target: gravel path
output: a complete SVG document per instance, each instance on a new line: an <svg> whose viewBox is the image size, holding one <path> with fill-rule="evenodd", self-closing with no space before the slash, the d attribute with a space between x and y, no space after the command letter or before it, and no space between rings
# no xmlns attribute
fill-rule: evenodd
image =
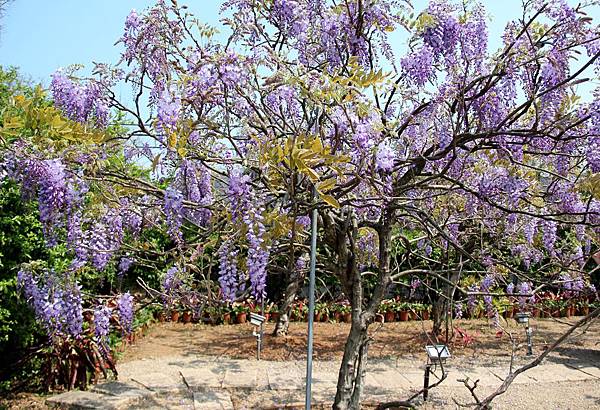
<svg viewBox="0 0 600 410"><path fill-rule="evenodd" d="M165 324L154 328L148 336L129 349L118 365L119 381L100 385L91 392L77 392L56 396L48 402L66 408L84 408L171 409L249 409L304 408L305 363L302 354L301 336L293 336L286 340L273 340L265 361L254 360L252 340L247 338L248 328L243 326L225 326L213 328ZM600 352L597 345L600 327L596 324L571 338L565 345L548 356L541 365L519 376L505 393L493 402L493 409L600 409ZM455 409L475 401L460 379L478 380L477 397L483 398L500 386L509 369L509 350L506 341L487 331L484 323L465 323L471 333L478 335L475 345L453 349L453 356L445 366L448 376L441 385L430 391L426 404L419 398L413 403L423 409ZM394 324L378 334L367 369L362 408L372 409L380 402L405 399L422 389L424 370L424 354L421 343L414 335L418 330L403 324ZM320 324L317 356L313 372L313 409L330 408L335 392L344 328L338 325ZM536 324L534 353L539 354L545 347L568 323L541 321ZM531 360L526 354L521 340L516 352L514 366L519 367ZM394 342L394 333L401 333L410 344L404 345ZM281 347L282 342L290 342L287 348ZM516 336L520 329L513 325ZM303 332L299 323L297 333Z"/></svg>

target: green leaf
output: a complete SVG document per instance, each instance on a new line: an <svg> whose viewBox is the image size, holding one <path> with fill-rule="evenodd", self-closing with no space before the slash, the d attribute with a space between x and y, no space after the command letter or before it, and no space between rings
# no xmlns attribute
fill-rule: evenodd
<svg viewBox="0 0 600 410"><path fill-rule="evenodd" d="M328 204L333 207L339 209L341 206L337 200L332 196L327 194L323 194L319 192L321 199Z"/></svg>

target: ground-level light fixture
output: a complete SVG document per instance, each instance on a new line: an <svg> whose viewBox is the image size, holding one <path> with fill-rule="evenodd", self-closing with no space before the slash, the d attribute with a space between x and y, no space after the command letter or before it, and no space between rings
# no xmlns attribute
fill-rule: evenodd
<svg viewBox="0 0 600 410"><path fill-rule="evenodd" d="M527 341L527 356L533 355L532 346L532 330L529 325L530 313L528 312L518 312L515 316L516 321L520 324L524 325L526 331Z"/></svg>
<svg viewBox="0 0 600 410"><path fill-rule="evenodd" d="M430 375L431 371L431 367L433 364L436 368L438 364L442 365L441 367L442 371L442 378L445 372L443 365L447 359L451 357L448 347L445 345L428 345L424 347L428 356L426 365L425 369L424 380L423 396L423 400L426 401L428 396L429 382Z"/></svg>
<svg viewBox="0 0 600 410"><path fill-rule="evenodd" d="M263 330L262 326L266 319L266 317L257 313L250 312L250 323L256 327L253 332L253 336L257 337L257 360L260 360L261 347L262 341Z"/></svg>

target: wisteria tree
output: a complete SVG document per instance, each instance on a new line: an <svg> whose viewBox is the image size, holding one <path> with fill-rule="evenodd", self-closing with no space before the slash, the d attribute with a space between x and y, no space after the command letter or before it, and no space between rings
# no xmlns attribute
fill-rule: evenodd
<svg viewBox="0 0 600 410"><path fill-rule="evenodd" d="M4 121L3 138L8 174L39 200L48 245L65 240L73 253L73 272L89 264L102 271L108 264L129 265L144 242L123 245L123 238L149 226L164 226L174 243L174 267L165 283L170 288L176 275L218 269L222 297L230 301L250 293L259 301L265 297L267 272L285 272L292 292L305 267L310 210L318 208L321 267L337 275L352 306L352 321L340 370L334 409L359 408L368 350L370 326L391 282L416 274L440 279L443 298L489 297L492 286L516 284L521 298L551 282L566 283L557 273L569 271L569 282L586 283L584 265L596 247L600 216L597 174L600 170L599 91L589 91L599 69L600 30L584 12L594 1L574 7L565 2L524 1L521 17L506 26L499 49L489 49L485 7L475 2L432 1L425 10L414 11L409 3L391 0L227 0L223 5L223 23L230 34L225 42L216 41L215 30L204 25L175 2L162 2L140 14L134 11L126 18L121 61L115 65L97 65L93 79L77 80L69 72L57 71L50 85L55 104L78 128L21 138L19 118ZM146 164L153 169L149 179L128 171L117 161L107 161L107 153L120 154L122 163ZM109 112L118 112L128 127L117 136L102 131L114 121ZM467 272L485 279L471 289L457 288L459 278ZM132 86L132 97L119 101L114 89L123 82ZM363 278L375 274L377 283L367 298ZM401 33L408 46L404 49L390 40L391 32ZM536 272L543 272L548 279L532 286ZM65 143L66 135L75 135L79 144Z"/></svg>

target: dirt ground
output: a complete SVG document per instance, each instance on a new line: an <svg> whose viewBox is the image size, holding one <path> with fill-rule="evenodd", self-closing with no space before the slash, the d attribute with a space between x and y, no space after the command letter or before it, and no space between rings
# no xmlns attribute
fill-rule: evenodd
<svg viewBox="0 0 600 410"><path fill-rule="evenodd" d="M239 359L253 359L256 355L256 338L252 335L253 327L249 324L212 326L197 324L163 323L154 326L145 337L127 348L119 359L125 361L147 358L177 355L211 355ZM450 333L450 345L452 354L458 358L483 360L509 357L512 346L510 332L518 351L525 351L525 329L511 319L502 323L504 331L499 332L484 320L455 320ZM423 358L425 345L433 342L428 335L431 329L431 322L408 321L371 325L372 343L368 351L371 358L415 357ZM287 337L275 337L271 335L275 325L269 322L265 327L261 359L266 360L299 360L306 357L306 345L307 323L292 322ZM349 324L335 323L315 323L314 360L335 360L341 358L345 341L349 330ZM575 322L578 318L564 319L536 319L532 321L534 352L541 352ZM599 349L600 323L596 322L584 330L576 332L560 349ZM444 336L440 342L445 342Z"/></svg>

